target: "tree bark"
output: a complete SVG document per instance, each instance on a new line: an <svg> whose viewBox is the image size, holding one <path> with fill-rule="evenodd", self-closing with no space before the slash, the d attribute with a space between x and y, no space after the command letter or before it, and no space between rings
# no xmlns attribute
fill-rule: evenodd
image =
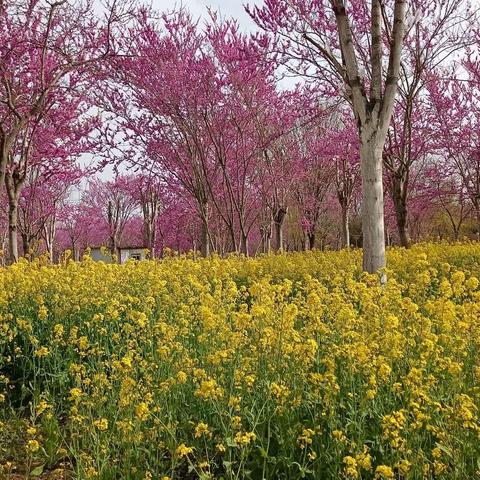
<svg viewBox="0 0 480 480"><path fill-rule="evenodd" d="M361 130L361 145L360 149L362 180L363 201L362 206L363 259L363 269L371 274L386 266L385 253L384 206L382 168L382 158L383 142L379 140L373 129L365 128Z"/></svg>
<svg viewBox="0 0 480 480"><path fill-rule="evenodd" d="M77 253L76 243L74 239L71 239L71 241L72 257L73 261L78 261L79 259Z"/></svg>
<svg viewBox="0 0 480 480"><path fill-rule="evenodd" d="M316 236L314 232L307 232L306 235L305 250L312 250L315 246L315 244Z"/></svg>
<svg viewBox="0 0 480 480"><path fill-rule="evenodd" d="M201 253L204 258L208 257L210 254L210 242L209 223L209 219L208 204L203 204L201 207L201 242L200 249Z"/></svg>
<svg viewBox="0 0 480 480"><path fill-rule="evenodd" d="M397 225L399 237L400 245L406 248L410 246L410 241L407 228L408 213L407 204L407 195L408 185L404 180L393 174L392 179L392 200L394 204Z"/></svg>
<svg viewBox="0 0 480 480"><path fill-rule="evenodd" d="M287 213L287 209L282 207L276 210L273 215L274 238L274 242L276 251L283 251L284 248L283 243L283 227L284 223Z"/></svg>
<svg viewBox="0 0 480 480"><path fill-rule="evenodd" d="M149 253L148 254L148 258L155 258L155 238L156 236L154 220L148 218L144 218L143 225L143 238L144 246L148 249Z"/></svg>
<svg viewBox="0 0 480 480"><path fill-rule="evenodd" d="M477 240L480 240L480 209L477 204L475 207L476 214L477 228Z"/></svg>
<svg viewBox="0 0 480 480"><path fill-rule="evenodd" d="M109 249L112 256L116 255L117 251L117 246L116 235L114 234L109 236Z"/></svg>
<svg viewBox="0 0 480 480"><path fill-rule="evenodd" d="M345 204L341 204L342 222L342 235L343 247L349 248L350 246L350 239L349 216L349 206Z"/></svg>
<svg viewBox="0 0 480 480"><path fill-rule="evenodd" d="M9 251L9 263L13 264L17 262L19 257L18 250L18 202L21 189L22 181L16 172L11 172L5 176L5 184L7 192L8 202L8 229Z"/></svg>
<svg viewBox="0 0 480 480"><path fill-rule="evenodd" d="M242 232L241 234L240 243L240 247L239 249L240 253L246 255L244 256L248 256L249 252L248 251L248 235Z"/></svg>
<svg viewBox="0 0 480 480"><path fill-rule="evenodd" d="M26 255L30 253L30 239L28 234L26 233L24 233L20 236L22 236L22 242L23 250L23 254Z"/></svg>
<svg viewBox="0 0 480 480"><path fill-rule="evenodd" d="M359 72L355 49L355 44L348 18L344 0L332 0L332 8L336 18L339 42L342 55L342 65L338 61L333 64L348 86L350 101L359 129L363 200L362 204L363 248L363 269L370 273L374 273L385 266L385 248L383 203L382 153L393 110L399 76L405 24L406 0L395 0L393 24L390 39L390 48L386 80L382 89L382 13L380 0L372 0L371 21L371 48L370 63L371 71L370 96L366 93L365 84Z"/></svg>
<svg viewBox="0 0 480 480"><path fill-rule="evenodd" d="M55 216L48 221L44 226L44 238L46 245L47 251L49 255L50 262L54 264L54 244L56 229L56 221Z"/></svg>
<svg viewBox="0 0 480 480"><path fill-rule="evenodd" d="M0 138L0 194L3 187L6 182L6 174L9 155L12 149L14 142L15 137L17 133L18 133L16 128L15 131L9 134L3 134Z"/></svg>
<svg viewBox="0 0 480 480"><path fill-rule="evenodd" d="M9 262L12 264L17 262L19 257L18 252L18 244L17 227L18 205L18 198L14 198L9 201L9 227L8 231L9 249Z"/></svg>
<svg viewBox="0 0 480 480"><path fill-rule="evenodd" d="M269 226L264 225L260 227L261 241L261 252L265 254L269 253L270 249L271 237L271 227Z"/></svg>

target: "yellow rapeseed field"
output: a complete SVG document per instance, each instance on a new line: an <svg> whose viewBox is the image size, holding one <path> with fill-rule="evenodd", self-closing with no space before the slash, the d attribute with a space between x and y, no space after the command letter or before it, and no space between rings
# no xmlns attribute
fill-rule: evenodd
<svg viewBox="0 0 480 480"><path fill-rule="evenodd" d="M26 478L27 474L86 479L470 479L480 477L480 244L423 244L407 250L389 250L388 284L381 286L377 277L360 273L360 251L294 253L261 257L196 260L172 256L161 261L132 262L122 266L85 261L52 266L43 261L21 262L0 272L0 478Z"/></svg>

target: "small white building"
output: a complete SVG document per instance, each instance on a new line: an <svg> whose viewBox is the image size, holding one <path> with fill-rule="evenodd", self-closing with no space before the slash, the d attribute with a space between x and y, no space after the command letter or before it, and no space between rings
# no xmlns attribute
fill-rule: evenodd
<svg viewBox="0 0 480 480"><path fill-rule="evenodd" d="M90 254L91 258L95 261L102 261L105 263L114 263L114 261L112 255L107 247L101 246L103 247L90 247Z"/></svg>
<svg viewBox="0 0 480 480"><path fill-rule="evenodd" d="M146 256L146 247L118 247L118 259L120 264L124 263L131 259L139 261L141 260L145 260Z"/></svg>
<svg viewBox="0 0 480 480"><path fill-rule="evenodd" d="M121 247L117 248L117 254L115 260L107 247L101 246L103 247L90 247L90 254L91 258L95 261L102 261L105 263L115 263L116 260L118 263L123 264L132 259L140 261L146 259L146 253L147 249L144 247L133 246L129 246Z"/></svg>

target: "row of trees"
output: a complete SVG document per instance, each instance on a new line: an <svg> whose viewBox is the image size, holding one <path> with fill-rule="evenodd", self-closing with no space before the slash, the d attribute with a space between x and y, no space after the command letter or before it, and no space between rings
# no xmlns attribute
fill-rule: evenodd
<svg viewBox="0 0 480 480"><path fill-rule="evenodd" d="M385 265L384 245L391 241L407 246L412 238L445 235L448 223L455 239L464 231L475 236L480 232L480 154L478 138L480 67L477 55L480 36L476 30L476 13L465 0L379 1L270 0L248 11L261 30L253 35L241 34L235 21L220 19L214 14L201 26L183 9L159 16L149 9L118 1L106 6L105 18L98 19L89 3L25 1L0 2L0 180L4 210L2 229L10 262L26 252L72 248L76 256L87 246L105 244L114 252L120 244L142 245L159 255L165 246L183 250L249 253L318 247L364 246L364 269L373 272ZM106 183L93 178L107 163L122 173ZM88 153L95 159L87 168L78 166ZM284 78L291 76L302 81L294 86ZM80 199L71 193L81 191Z"/></svg>

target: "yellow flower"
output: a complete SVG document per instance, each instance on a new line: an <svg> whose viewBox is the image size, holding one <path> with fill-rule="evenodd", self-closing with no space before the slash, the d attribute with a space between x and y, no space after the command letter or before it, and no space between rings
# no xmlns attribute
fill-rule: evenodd
<svg viewBox="0 0 480 480"><path fill-rule="evenodd" d="M38 416L42 414L45 410L53 408L52 407L52 406L48 404L45 400L41 400L39 404L37 406L35 411Z"/></svg>
<svg viewBox="0 0 480 480"><path fill-rule="evenodd" d="M448 467L447 466L447 465L437 460L434 460L433 465L434 472L436 476L439 476L445 473Z"/></svg>
<svg viewBox="0 0 480 480"><path fill-rule="evenodd" d="M33 439L27 441L27 450L32 453L33 453L37 452L40 448L40 445L38 441Z"/></svg>
<svg viewBox="0 0 480 480"><path fill-rule="evenodd" d="M302 430L302 434L297 438L297 443L301 446L299 447L304 448L308 445L311 445L313 441L312 438L315 434L314 430L307 428Z"/></svg>
<svg viewBox="0 0 480 480"><path fill-rule="evenodd" d="M377 393L378 392L374 389L368 389L367 392L367 398L370 400L374 399Z"/></svg>
<svg viewBox="0 0 480 480"><path fill-rule="evenodd" d="M102 431L104 431L108 429L108 420L104 418L100 418L102 419L95 420L93 423L93 425L97 428Z"/></svg>
<svg viewBox="0 0 480 480"><path fill-rule="evenodd" d="M49 355L50 354L50 350L46 347L45 346L38 348L35 352L35 356L40 357L45 357Z"/></svg>
<svg viewBox="0 0 480 480"><path fill-rule="evenodd" d="M217 444L216 446L216 450L220 453L224 453L226 450L225 446L222 444Z"/></svg>
<svg viewBox="0 0 480 480"><path fill-rule="evenodd" d="M231 420L232 427L235 429L237 429L241 427L242 420L241 417L237 415L238 416L233 416Z"/></svg>
<svg viewBox="0 0 480 480"><path fill-rule="evenodd" d="M370 454L368 453L368 449L365 445L363 452L356 455L355 459L356 459L358 466L364 470L369 471L372 469L372 464L371 459L372 461Z"/></svg>
<svg viewBox="0 0 480 480"><path fill-rule="evenodd" d="M343 432L340 430L334 430L332 431L332 435L338 442L342 442L343 443L347 441L347 439Z"/></svg>
<svg viewBox="0 0 480 480"><path fill-rule="evenodd" d="M474 291L478 289L480 283L477 277L473 276L471 276L465 283L466 288L470 291Z"/></svg>
<svg viewBox="0 0 480 480"><path fill-rule="evenodd" d="M194 394L199 397L206 399L214 399L214 400L222 398L223 394L223 389L217 385L217 382L213 379L209 380L205 380L200 383L200 387L196 390Z"/></svg>
<svg viewBox="0 0 480 480"><path fill-rule="evenodd" d="M183 443L177 447L175 451L175 455L179 458L182 458L192 453L193 451L193 447L188 447Z"/></svg>
<svg viewBox="0 0 480 480"><path fill-rule="evenodd" d="M383 465L381 465L376 467L375 474L375 478L378 479L393 479L394 477L394 473L391 467Z"/></svg>
<svg viewBox="0 0 480 480"><path fill-rule="evenodd" d="M45 320L48 316L48 312L47 308L43 305L42 304L39 308L38 313L38 318L41 320Z"/></svg>
<svg viewBox="0 0 480 480"><path fill-rule="evenodd" d="M55 337L62 337L64 333L64 326L61 324L55 324L53 330Z"/></svg>
<svg viewBox="0 0 480 480"><path fill-rule="evenodd" d="M229 398L228 405L230 407L236 411L240 411L241 409L241 398L236 396L232 396Z"/></svg>
<svg viewBox="0 0 480 480"><path fill-rule="evenodd" d="M81 336L78 340L78 345L80 350L85 350L88 348L89 344L88 340L86 336Z"/></svg>
<svg viewBox="0 0 480 480"><path fill-rule="evenodd" d="M273 397L277 399L280 403L282 403L286 401L290 393L289 389L286 385L278 384L274 382L273 382L270 387Z"/></svg>
<svg viewBox="0 0 480 480"><path fill-rule="evenodd" d="M201 437L203 435L207 436L211 436L211 433L209 432L209 428L207 424L202 422L199 422L196 427L195 430L194 437L197 438Z"/></svg>
<svg viewBox="0 0 480 480"><path fill-rule="evenodd" d="M356 459L350 456L346 456L343 458L343 462L345 466L344 469L344 473L347 478L350 478L355 479L359 478L359 474L357 466L357 462Z"/></svg>
<svg viewBox="0 0 480 480"><path fill-rule="evenodd" d="M180 384L182 384L186 383L187 379L188 378L186 373L182 371L179 371L177 374L177 379Z"/></svg>
<svg viewBox="0 0 480 480"><path fill-rule="evenodd" d="M85 472L88 479L89 478L94 478L98 476L98 474L97 470L93 467L88 467Z"/></svg>
<svg viewBox="0 0 480 480"><path fill-rule="evenodd" d="M442 452L440 448L436 447L433 449L432 450L432 456L433 458L438 459L442 456Z"/></svg>
<svg viewBox="0 0 480 480"><path fill-rule="evenodd" d="M247 445L256 440L256 434L253 432L247 432L245 433L239 432L235 435L235 441L238 446L240 446Z"/></svg>
<svg viewBox="0 0 480 480"><path fill-rule="evenodd" d="M72 401L78 401L83 394L82 390L79 388L73 387L75 388L70 389L70 395L69 399Z"/></svg>
<svg viewBox="0 0 480 480"><path fill-rule="evenodd" d="M148 404L145 402L141 402L136 406L135 411L136 417L141 420L144 421L148 419L150 412Z"/></svg>
<svg viewBox="0 0 480 480"><path fill-rule="evenodd" d="M398 470L398 471L402 476L406 476L410 470L412 463L405 459L402 459L395 465Z"/></svg>

